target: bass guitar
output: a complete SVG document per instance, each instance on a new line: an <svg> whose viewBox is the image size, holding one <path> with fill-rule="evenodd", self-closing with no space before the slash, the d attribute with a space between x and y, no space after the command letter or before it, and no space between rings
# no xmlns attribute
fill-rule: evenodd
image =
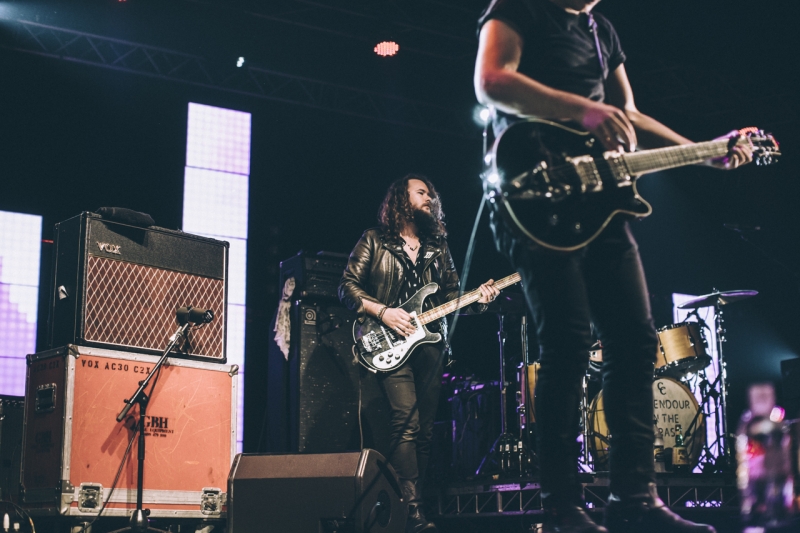
<svg viewBox="0 0 800 533"><path fill-rule="evenodd" d="M636 180L643 174L700 163L708 159L726 156L735 145L748 145L752 148L754 161L759 165L771 164L780 155L778 144L772 136L754 128L739 130L740 136L700 143L624 153L606 150L592 134L559 123L541 120L531 120L512 125L499 136L485 158L487 168L482 177L488 197L509 225L543 247L563 251L579 249L595 239L616 215L623 214L641 218L651 214L652 208L636 191Z"/></svg>
<svg viewBox="0 0 800 533"><path fill-rule="evenodd" d="M410 314L416 331L407 337L402 336L372 317L367 317L363 323L353 322L353 336L355 343L355 352L360 363L372 372L390 372L402 366L416 347L422 344L439 342L442 338L441 334L429 332L425 325L478 301L482 297L479 289L463 294L461 297L424 312L422 310L425 299L439 289L437 283L429 283L398 307ZM517 283L521 280L520 275L516 273L495 282L494 286L500 290Z"/></svg>

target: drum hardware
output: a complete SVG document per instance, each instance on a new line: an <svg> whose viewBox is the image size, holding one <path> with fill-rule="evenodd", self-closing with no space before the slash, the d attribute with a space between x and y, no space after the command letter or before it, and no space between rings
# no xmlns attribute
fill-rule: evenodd
<svg viewBox="0 0 800 533"><path fill-rule="evenodd" d="M537 466L537 458L532 446L530 446L528 437L530 433L528 426L528 421L535 422L535 417L533 399L533 392L537 375L538 367L534 367L533 387L530 386L530 376L528 372L529 366L526 362L528 358L527 317L524 313L521 319L521 341L522 361L518 369L517 411L519 415L518 460L520 475L530 474Z"/></svg>
<svg viewBox="0 0 800 533"><path fill-rule="evenodd" d="M590 431L589 418L588 383L589 379L588 373L583 376L582 381L581 408L582 432L583 444L582 446L583 464L580 466L590 473L595 469L589 453L589 445L590 439L595 435Z"/></svg>
<svg viewBox="0 0 800 533"><path fill-rule="evenodd" d="M654 372L656 376L670 377L680 379L691 373L696 373L705 368L711 363L711 359L706 352L706 342L702 327L706 325L698 318L698 322L691 322L687 320L683 322L662 327L657 330L658 344L657 358Z"/></svg>
<svg viewBox="0 0 800 533"><path fill-rule="evenodd" d="M509 383L506 378L505 357L505 348L506 334L504 326L505 317L501 309L497 314L499 321L498 337L500 372L500 382L501 432L488 452L484 457L476 470L475 474L480 475L488 473L490 464L501 473L511 473L518 461L518 457L522 455L519 449L523 442L510 433L508 428L507 397ZM519 465L521 469L525 465ZM523 313L523 321L525 316Z"/></svg>
<svg viewBox="0 0 800 533"><path fill-rule="evenodd" d="M723 312L723 306L745 299L756 296L759 292L750 290L726 291L721 292L714 289L713 292L696 298L683 303L678 306L679 309L694 309L693 314L699 318L698 309L705 307L715 307L715 317L716 344L718 359L718 369L717 378L710 388L714 391L719 384L719 408L716 413L719 422L717 426L719 455L717 461L718 470L729 472L734 468L735 460L730 443L730 436L728 432L727 407L727 374L723 346L726 341L725 334Z"/></svg>

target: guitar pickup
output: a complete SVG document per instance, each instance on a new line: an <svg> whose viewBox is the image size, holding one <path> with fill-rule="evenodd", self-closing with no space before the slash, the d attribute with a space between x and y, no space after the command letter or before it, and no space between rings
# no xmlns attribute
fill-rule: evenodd
<svg viewBox="0 0 800 533"><path fill-rule="evenodd" d="M588 155L571 158L567 158L567 161L573 165L580 181L580 193L593 192L600 192L603 188L602 179L593 157Z"/></svg>
<svg viewBox="0 0 800 533"><path fill-rule="evenodd" d="M618 152L605 152L604 157L613 175L616 187L632 186L635 180L631 174L624 157Z"/></svg>

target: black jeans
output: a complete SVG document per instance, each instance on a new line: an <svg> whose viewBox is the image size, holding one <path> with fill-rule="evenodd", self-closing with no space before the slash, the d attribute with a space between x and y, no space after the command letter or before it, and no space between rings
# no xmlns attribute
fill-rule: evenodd
<svg viewBox="0 0 800 533"><path fill-rule="evenodd" d="M553 496L553 502L578 500L580 496L580 485L577 481L579 446L576 442L579 432L579 408L582 380L588 365L588 355L592 342L590 323L594 324L603 346L603 394L606 419L611 437L610 454L610 473L611 491L621 496L645 491L649 482L654 481L653 446L653 405L652 384L657 342L645 279L637 247L626 220L615 220L588 246L573 252L555 252L541 247L524 238L516 238L493 213L493 225L498 249L507 256L521 276L526 299L534 319L539 340L541 365L535 392L535 409L539 438L542 492Z"/></svg>
<svg viewBox="0 0 800 533"><path fill-rule="evenodd" d="M442 343L420 345L401 368L394 372L380 376L379 380L391 406L391 454L389 460L401 480L414 480L424 477L427 468L442 376Z"/></svg>

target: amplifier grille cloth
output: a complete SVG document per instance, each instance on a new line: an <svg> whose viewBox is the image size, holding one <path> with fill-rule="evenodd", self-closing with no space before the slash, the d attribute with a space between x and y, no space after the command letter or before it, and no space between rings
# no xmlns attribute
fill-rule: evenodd
<svg viewBox="0 0 800 533"><path fill-rule="evenodd" d="M225 318L224 299L224 281L220 280L95 256L89 256L87 270L84 339L88 341L143 348L163 351L178 326L175 319L175 311L178 307L190 305L200 308L213 310L215 317L212 322L191 332L188 354L219 359L224 358L223 343L223 327Z"/></svg>

